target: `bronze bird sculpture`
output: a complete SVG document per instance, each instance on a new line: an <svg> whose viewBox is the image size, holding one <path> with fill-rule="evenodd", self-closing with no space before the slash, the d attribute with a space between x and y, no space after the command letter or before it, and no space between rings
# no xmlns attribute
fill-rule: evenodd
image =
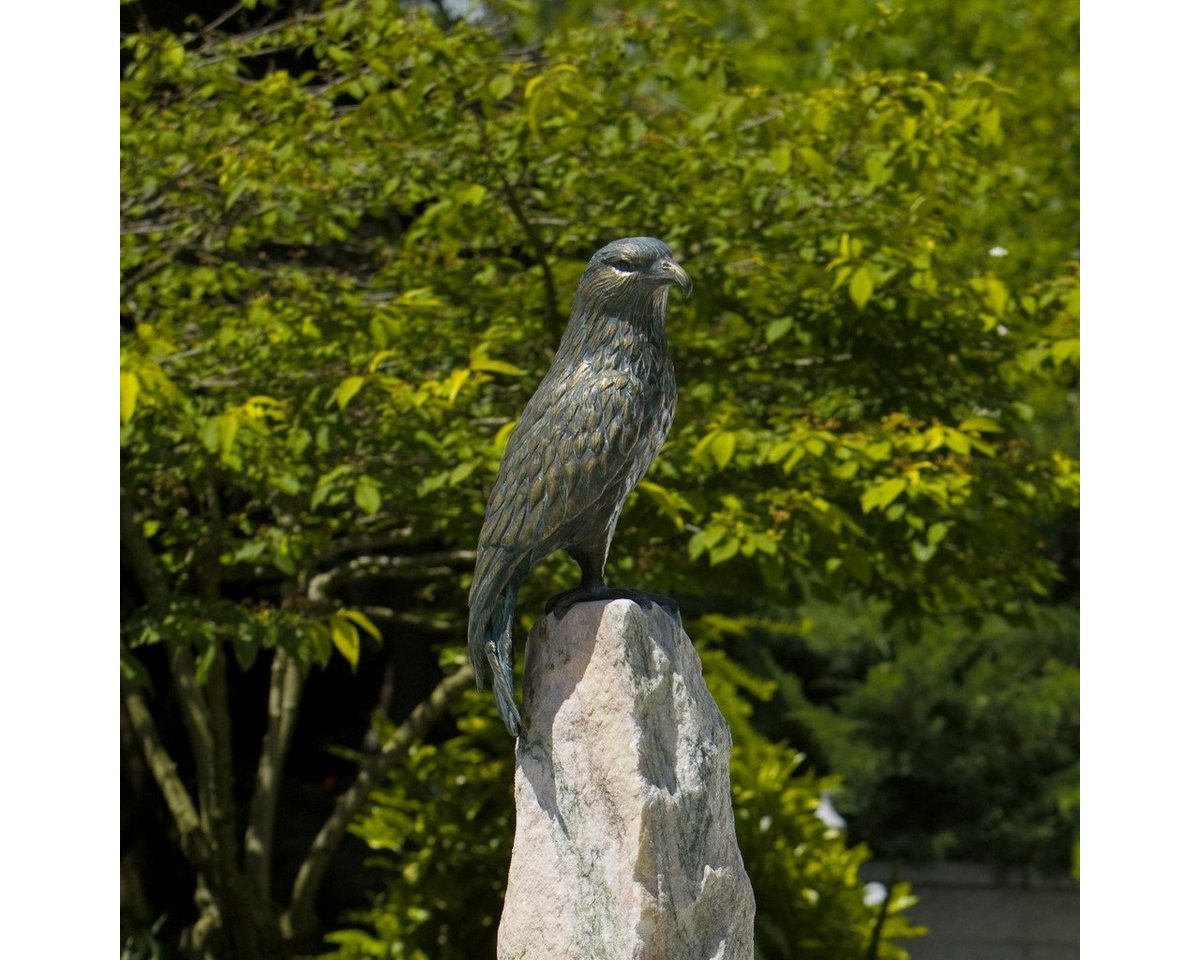
<svg viewBox="0 0 1200 960"><path fill-rule="evenodd" d="M594 253L579 282L565 334L548 371L513 430L487 503L469 599L468 645L478 684L482 690L486 659L499 712L510 734L518 737L521 725L512 682L513 621L518 589L537 560L564 548L580 567L581 585L552 598L545 609L558 615L579 601L624 597L644 602L650 598L674 607L666 598L605 586L603 571L622 505L662 447L673 419L676 401L674 372L668 353L665 324L669 285L676 284L689 295L692 282L662 241L644 236L616 240Z"/></svg>

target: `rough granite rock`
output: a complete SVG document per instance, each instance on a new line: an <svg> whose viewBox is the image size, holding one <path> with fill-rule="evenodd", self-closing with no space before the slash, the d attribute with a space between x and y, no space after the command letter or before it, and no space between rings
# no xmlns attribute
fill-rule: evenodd
<svg viewBox="0 0 1200 960"><path fill-rule="evenodd" d="M578 604L559 621L547 616L530 636L525 673L525 732L517 744L516 834L498 946L498 960L752 960L754 898L735 837L727 767L732 738L702 678L700 661L687 635L670 614L655 605L646 610L627 600Z"/></svg>

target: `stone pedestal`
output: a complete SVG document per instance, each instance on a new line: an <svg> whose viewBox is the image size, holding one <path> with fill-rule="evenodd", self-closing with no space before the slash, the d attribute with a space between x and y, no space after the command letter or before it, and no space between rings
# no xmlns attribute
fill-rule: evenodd
<svg viewBox="0 0 1200 960"><path fill-rule="evenodd" d="M526 731L517 745L515 842L499 936L498 960L752 960L754 900L735 837L727 768L731 741L727 726L703 681L700 662L689 639L673 616L656 606L644 610L628 599L576 605L559 621L547 616L532 632L527 653L524 702Z"/></svg>

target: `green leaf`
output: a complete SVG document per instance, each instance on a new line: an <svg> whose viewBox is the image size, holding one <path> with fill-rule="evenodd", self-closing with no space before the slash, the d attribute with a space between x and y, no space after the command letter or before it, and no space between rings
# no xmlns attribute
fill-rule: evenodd
<svg viewBox="0 0 1200 960"><path fill-rule="evenodd" d="M498 373L517 376L524 373L523 369L507 362L486 357L478 357L471 360L469 369L477 371Z"/></svg>
<svg viewBox="0 0 1200 960"><path fill-rule="evenodd" d="M206 685L216 658L217 644L210 639L205 639L198 655L195 659L195 673L196 683L202 687Z"/></svg>
<svg viewBox="0 0 1200 960"><path fill-rule="evenodd" d="M999 109L993 108L982 113L979 118L979 126L985 143L998 143L1003 139L1001 127L1001 115Z"/></svg>
<svg viewBox="0 0 1200 960"><path fill-rule="evenodd" d="M721 431L714 438L710 447L710 452L716 465L720 469L724 469L731 461L735 451L737 438L735 433L731 431Z"/></svg>
<svg viewBox="0 0 1200 960"><path fill-rule="evenodd" d="M510 95L515 86L515 81L511 73L506 72L495 75L488 85L488 90L494 99L498 101L503 100Z"/></svg>
<svg viewBox="0 0 1200 960"><path fill-rule="evenodd" d="M141 662L131 653L122 646L120 653L120 667L122 676L143 690L150 690L152 685L149 673Z"/></svg>
<svg viewBox="0 0 1200 960"><path fill-rule="evenodd" d="M120 418L122 423L128 423L132 418L136 409L140 386L139 379L135 373L128 371L122 371L120 375Z"/></svg>
<svg viewBox="0 0 1200 960"><path fill-rule="evenodd" d="M1003 432L1003 427L995 418L987 416L973 416L963 420L958 426L958 430L965 432L989 432L996 433Z"/></svg>
<svg viewBox="0 0 1200 960"><path fill-rule="evenodd" d="M869 585L873 574L873 570L869 557L862 549L852 546L846 546L843 551L843 557L846 568L851 575L863 585Z"/></svg>
<svg viewBox="0 0 1200 960"><path fill-rule="evenodd" d="M332 400L336 403L340 410L344 410L357 393L362 389L366 379L362 376L355 375L343 379L335 390Z"/></svg>
<svg viewBox="0 0 1200 960"><path fill-rule="evenodd" d="M342 479L352 472L353 468L346 464L339 464L317 479L311 499L310 505L313 510L333 497L332 502L340 502L344 497ZM337 493L337 497L332 496Z"/></svg>
<svg viewBox="0 0 1200 960"><path fill-rule="evenodd" d="M463 368L455 369L446 381L447 387L447 398L449 403L453 404L462 388L466 383L470 376L470 370Z"/></svg>
<svg viewBox="0 0 1200 960"><path fill-rule="evenodd" d="M291 473L273 475L271 481L272 485L282 492L290 496L293 496L300 492L301 486L299 479Z"/></svg>
<svg viewBox="0 0 1200 960"><path fill-rule="evenodd" d="M794 324L794 319L791 317L783 317L771 321L766 328L765 333L766 342L769 344L773 343L789 332Z"/></svg>
<svg viewBox="0 0 1200 960"><path fill-rule="evenodd" d="M985 280L985 294L989 307L997 316L1001 316L1006 312L1010 299L1010 295L1005 284L994 276L988 276Z"/></svg>
<svg viewBox="0 0 1200 960"><path fill-rule="evenodd" d="M795 444L790 441L785 440L776 442L768 451L766 458L767 462L771 464L778 464L788 456L795 448Z"/></svg>
<svg viewBox="0 0 1200 960"><path fill-rule="evenodd" d="M919 562L924 563L929 561L936 553L938 549L937 544L929 543L924 543L914 540L911 544L911 550L913 555Z"/></svg>
<svg viewBox="0 0 1200 960"><path fill-rule="evenodd" d="M498 429L492 442L492 446L495 451L502 454L506 448L509 438L516 425L517 421L513 420L506 423Z"/></svg>
<svg viewBox="0 0 1200 960"><path fill-rule="evenodd" d="M274 566L282 572L290 576L297 572L297 566L295 560L290 554L286 540L281 540L275 545L272 556L272 562Z"/></svg>
<svg viewBox="0 0 1200 960"><path fill-rule="evenodd" d="M313 621L308 624L307 629L303 631L302 650L307 659L323 667L327 665L332 652L332 644L330 626L324 621Z"/></svg>
<svg viewBox="0 0 1200 960"><path fill-rule="evenodd" d="M648 480L642 480L637 487L638 491L646 494L653 500L660 511L667 515L678 530L684 530L685 522L679 506L671 492L660 485Z"/></svg>
<svg viewBox="0 0 1200 960"><path fill-rule="evenodd" d="M830 176L832 169L828 161L817 151L810 147L802 147L798 151L802 160L816 176L822 179L826 179Z"/></svg>
<svg viewBox="0 0 1200 960"><path fill-rule="evenodd" d="M239 635L233 638L232 645L234 656L241 670L245 672L252 668L259 652L259 644L250 638Z"/></svg>
<svg viewBox="0 0 1200 960"><path fill-rule="evenodd" d="M338 650L350 665L352 669L356 669L359 658L360 648L360 637L357 629L351 620L340 613L330 618L329 625L330 633L334 647Z"/></svg>
<svg viewBox="0 0 1200 960"><path fill-rule="evenodd" d="M377 642L382 642L382 636L377 626L363 613L357 609L347 608L339 611L342 616L352 621L369 635Z"/></svg>
<svg viewBox="0 0 1200 960"><path fill-rule="evenodd" d="M1080 341L1078 337L1055 341L1051 348L1051 356L1056 367L1068 363L1078 366L1080 354Z"/></svg>
<svg viewBox="0 0 1200 960"><path fill-rule="evenodd" d="M371 478L364 476L358 479L354 492L354 500L356 505L369 516L373 516L379 512L382 504L382 500L379 486L377 482Z"/></svg>
<svg viewBox="0 0 1200 960"><path fill-rule="evenodd" d="M369 373L375 373L383 362L391 357L396 355L396 351L391 349L383 349L376 352L370 361L367 368Z"/></svg>
<svg viewBox="0 0 1200 960"><path fill-rule="evenodd" d="M217 418L217 432L220 452L223 457L228 457L232 452L240 425L239 418L236 414L226 413Z"/></svg>
<svg viewBox="0 0 1200 960"><path fill-rule="evenodd" d="M233 552L232 559L234 563L240 563L253 562L259 558L267 547L267 543L261 539L253 539L247 541L242 544Z"/></svg>
<svg viewBox="0 0 1200 960"><path fill-rule="evenodd" d="M724 540L719 546L713 548L710 552L710 565L715 566L727 561L738 553L740 548L739 542L732 538Z"/></svg>
<svg viewBox="0 0 1200 960"><path fill-rule="evenodd" d="M479 184L472 184L462 190L459 196L460 201L465 204L471 206L479 206L487 198L488 192L487 188Z"/></svg>
<svg viewBox="0 0 1200 960"><path fill-rule="evenodd" d="M790 145L786 143L782 143L774 147L770 152L770 159L776 173L782 175L787 173L791 167L792 163L792 151Z"/></svg>
<svg viewBox="0 0 1200 960"><path fill-rule="evenodd" d="M875 509L884 509L896 499L907 487L907 481L902 477L894 477L874 486L865 492L860 499L861 507L864 513L868 513Z"/></svg>
<svg viewBox="0 0 1200 960"><path fill-rule="evenodd" d="M856 306L861 310L868 303L874 290L874 282L867 266L863 265L857 268L850 279L849 288L850 297Z"/></svg>
<svg viewBox="0 0 1200 960"><path fill-rule="evenodd" d="M969 455L971 447L971 443L968 437L958 431L951 428L946 428L944 432L946 445L953 452L963 455Z"/></svg>

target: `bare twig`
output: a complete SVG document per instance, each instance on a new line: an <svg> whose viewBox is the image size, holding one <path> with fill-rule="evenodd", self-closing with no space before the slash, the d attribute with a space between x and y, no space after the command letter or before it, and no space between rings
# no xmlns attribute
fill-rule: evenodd
<svg viewBox="0 0 1200 960"><path fill-rule="evenodd" d="M224 23L243 9L243 2L238 2L233 6L201 29L200 34L202 36L208 35L215 31Z"/></svg>
<svg viewBox="0 0 1200 960"><path fill-rule="evenodd" d="M772 110L765 114L752 118L739 126L738 125L737 132L745 132L774 120L782 117L783 115L780 111Z"/></svg>
<svg viewBox="0 0 1200 960"><path fill-rule="evenodd" d="M248 44L253 41L288 29L303 23L322 20L329 16L329 10L320 12L304 13L297 14L284 20L269 23L261 27L244 31L229 37L222 35L212 36L200 47L201 53L217 49L224 44L234 43L241 44ZM256 54L260 51L254 50L250 54Z"/></svg>

